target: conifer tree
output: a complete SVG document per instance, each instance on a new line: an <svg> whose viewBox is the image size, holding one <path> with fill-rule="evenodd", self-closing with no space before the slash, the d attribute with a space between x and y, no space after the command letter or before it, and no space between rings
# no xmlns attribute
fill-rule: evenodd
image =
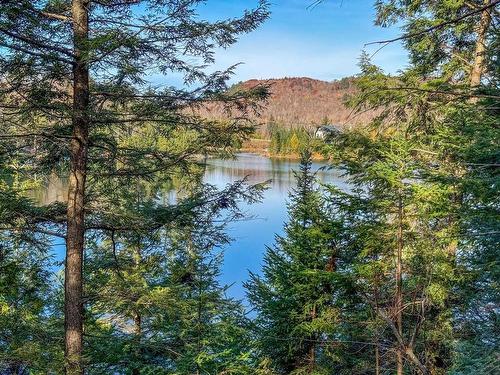
<svg viewBox="0 0 500 375"><path fill-rule="evenodd" d="M262 276L253 273L247 285L249 299L257 313L255 325L259 358L270 362L270 367L280 374L318 374L329 373L336 348L327 340L335 333L338 323L338 311L335 298L337 286L336 270L339 254L335 242L334 230L324 211L324 205L312 170L311 155L308 151L302 157L299 171L295 173L297 180L297 187L291 192L288 207L289 220L285 225L285 232L283 236L277 236L275 245L266 249Z"/></svg>
<svg viewBox="0 0 500 375"><path fill-rule="evenodd" d="M412 150L419 147L409 140L392 136L388 138L380 137L375 141L363 134L344 134L346 144L338 148L343 150L344 164L354 194L339 193L332 187L331 203L338 218L345 221L345 236L350 238L350 250L355 255L346 271L346 277L352 277L353 290L364 303L365 314L351 315L353 319L365 319L352 324L357 327L368 324L372 329L360 333L357 341L371 342L375 347L364 359L363 370L384 373L381 369L394 369L399 375L413 370L423 374L434 373L444 373L451 367L451 352L453 340L450 301L453 296L452 287L457 281L454 252L450 250L455 240L454 229L448 221L450 192L446 185L423 183L420 178L426 171L413 157ZM346 157L346 150L351 150L350 158Z"/></svg>
<svg viewBox="0 0 500 375"><path fill-rule="evenodd" d="M218 249L230 240L224 232L225 222L242 217L237 205L240 200L254 201L259 187L254 188L254 192L229 186L228 190L219 192L219 199L213 199L214 187L202 185L196 188L197 193L178 202L177 206L192 205L192 210L181 210L181 216L169 225L155 231L139 231L113 234L102 238L92 246L87 267L89 304L88 330L90 337L87 355L90 360L88 370L92 373L107 373L111 370L116 373L170 373L179 374L226 373L241 374L250 373L248 338L244 313L241 304L225 296L226 288L217 281L222 255ZM154 192L149 199L142 188L136 186L143 194L132 194L130 188L126 190L123 202L125 209L133 213L158 197ZM203 204L193 205L195 199Z"/></svg>
<svg viewBox="0 0 500 375"><path fill-rule="evenodd" d="M396 75L387 75L379 68L371 64L366 54L361 61L362 73L357 81L360 92L350 103L360 110L377 109L379 115L371 125L372 138L405 139L410 146L409 159L418 173L413 177L418 183L419 190L444 203L434 206L440 210L433 213L417 210L409 222L410 228L420 222L425 223L420 235L427 231L431 238L447 239L450 258L445 272L459 276L441 292L448 297L439 307L435 306L433 313L449 315L448 324L452 327L453 336L440 336L440 343L428 343L435 347L451 347L452 338L468 337L464 340L474 342L471 346L465 343L459 347L477 348L477 342L487 343L484 353L490 358L498 351L498 341L490 337L493 330L487 328L489 339L478 339L482 333L477 323L480 319L486 327L493 327L498 314L482 314L498 302L491 280L497 266L483 261L497 256L498 240L493 206L498 197L495 187L498 179L496 154L491 152L491 145L498 136L494 123L498 123L498 72L496 68L498 36L495 31L498 23L497 0L452 2L418 1L377 1L377 24L384 26L403 23L404 33L401 37L376 43L389 43L402 40L410 55L410 67ZM344 149L343 159L360 159L362 154L370 155L372 140L368 137L361 144L355 142ZM423 371L446 371L451 365L452 354L439 355L439 349ZM476 358L465 362L480 364L489 360ZM485 293L475 294L479 284ZM364 174L363 170L356 168L350 172ZM452 366L455 372L460 366L456 361ZM437 246L430 242L426 252ZM434 258L428 258L427 262L434 264ZM472 348L475 356L483 356ZM427 336L425 330L420 334Z"/></svg>
<svg viewBox="0 0 500 375"><path fill-rule="evenodd" d="M247 319L243 307L240 302L226 296L227 286L222 286L218 280L222 258L222 254L214 252L220 244L216 244L217 239L209 237L204 233L193 229L174 241L172 254L176 254L176 258L170 267L168 284L172 290L179 306L163 329L171 336L170 345L179 353L175 358L175 372L181 374L225 373L234 374L248 374L253 372L250 354L251 350ZM182 252L175 248L180 245L186 250Z"/></svg>
<svg viewBox="0 0 500 375"><path fill-rule="evenodd" d="M239 35L253 30L268 17L268 10L264 2L239 18L209 22L199 18L195 9L202 1L169 1L70 0L3 1L0 6L0 45L3 53L0 58L2 115L1 153L7 158L22 161L25 179L57 169L68 176L67 203L35 209L25 199L23 192L9 188L24 205L13 207L21 221L8 224L12 230L43 231L47 225L57 226L55 232L66 239L65 285L65 365L67 374L83 374L82 356L83 344L83 266L85 237L89 230L109 231L129 229L147 223L154 227L169 221L172 217L160 208L148 217L126 222L111 213L113 205L104 198L107 189L128 184L130 177L148 178L175 166L181 167L192 162L193 156L215 149L226 149L234 143L234 139L244 137L252 131L247 124L235 120L225 124L204 121L194 116L183 115L181 109L208 100L217 100L234 103L242 110L252 94L237 92L227 96L220 95L232 70L206 74L206 67L213 62L214 48L232 45ZM167 139L178 131L188 131L193 137L189 147L178 150L161 146L152 139L150 144L130 142L130 136L161 135ZM187 85L199 86L191 91L171 88L159 89L147 83L146 76L156 73L166 74L179 73ZM104 192L97 182L109 181Z"/></svg>

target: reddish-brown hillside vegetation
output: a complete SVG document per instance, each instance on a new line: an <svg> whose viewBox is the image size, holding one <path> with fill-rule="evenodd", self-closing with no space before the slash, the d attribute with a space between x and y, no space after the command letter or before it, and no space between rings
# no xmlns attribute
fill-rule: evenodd
<svg viewBox="0 0 500 375"><path fill-rule="evenodd" d="M269 87L270 95L267 102L263 103L258 115L254 114L250 115L251 120L263 125L260 132L265 131L265 125L272 122L287 128L301 126L312 128L320 124L327 118L329 123L340 124L344 126L354 126L361 123L367 123L374 115L368 112L355 116L352 112L351 108L347 108L344 104L346 97L355 93L354 78L345 78L341 80L329 82L302 77L300 78L289 78L262 80L250 80L237 84L235 89L241 88L248 89L261 85ZM201 109L197 112L207 118L224 119L225 113L216 105L211 105Z"/></svg>

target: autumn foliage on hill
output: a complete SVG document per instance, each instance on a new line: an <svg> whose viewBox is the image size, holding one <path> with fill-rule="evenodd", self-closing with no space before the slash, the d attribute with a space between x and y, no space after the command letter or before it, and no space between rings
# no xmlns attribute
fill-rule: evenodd
<svg viewBox="0 0 500 375"><path fill-rule="evenodd" d="M266 102L262 103L257 112L249 115L250 120L260 124L259 133L265 133L268 124L272 123L287 128L305 127L311 129L325 122L350 126L366 123L374 116L372 112L357 114L351 109L344 105L345 99L356 92L354 77L348 77L337 81L327 82L303 77L298 78L287 78L263 80L252 79L235 85L232 90L248 89L260 86L267 87L270 94ZM197 109L197 113L205 117L215 119L224 119L227 115L222 106L212 103Z"/></svg>

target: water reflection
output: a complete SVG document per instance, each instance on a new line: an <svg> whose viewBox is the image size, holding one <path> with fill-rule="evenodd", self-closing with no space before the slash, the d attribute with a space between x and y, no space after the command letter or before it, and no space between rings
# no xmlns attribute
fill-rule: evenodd
<svg viewBox="0 0 500 375"><path fill-rule="evenodd" d="M249 183L260 183L270 180L269 187L264 193L262 202L248 206L242 207L250 219L232 223L228 229L229 233L234 240L226 249L222 273L222 282L234 285L229 290L229 294L238 298L245 297L242 282L248 279L248 271L259 273L261 268L262 258L266 246L273 245L275 234L282 233L283 225L286 220L286 204L288 193L295 185L294 170L298 170L299 162L295 160L273 159L253 154L242 153L233 159L208 159L204 178L205 182L221 187L246 177ZM55 176L49 178L47 187L36 192L33 198L45 204L57 201L65 201L66 187L66 181ZM345 181L341 176L339 171L326 168L328 164L321 162L313 162L313 168L320 182L334 184L343 189L347 188ZM161 194L164 202L175 202L178 193L173 188ZM62 258L64 249L58 247L55 251L58 258Z"/></svg>
<svg viewBox="0 0 500 375"><path fill-rule="evenodd" d="M53 172L48 178L43 187L35 190L29 196L36 202L38 202L44 205L50 204L56 202L67 202L67 178L62 178Z"/></svg>
<svg viewBox="0 0 500 375"><path fill-rule="evenodd" d="M276 234L281 234L283 230L283 225L287 218L286 204L289 191L294 187L296 183L293 171L299 169L299 162L295 160L273 159L253 154L238 154L236 159L224 160L215 159L209 160L205 176L206 182L219 186L247 177L249 183L259 183L270 180L269 189L265 191L262 202L248 206L242 207L251 219L233 223L228 230L234 240L226 249L222 274L222 281L233 286L229 290L229 294L237 298L244 298L245 294L242 283L248 279L248 271L259 273L265 248L272 245ZM323 162L314 162L312 167L320 182L334 184L340 188L346 190L347 186L339 171L327 168L327 164Z"/></svg>
<svg viewBox="0 0 500 375"><path fill-rule="evenodd" d="M270 189L277 193L286 194L295 184L293 171L299 169L299 163L297 160L281 159L273 159L254 154L246 153L241 153L234 159L225 160L219 159L209 159L205 175L205 181L218 186L223 184L241 179L247 177L249 183L259 183L270 180ZM312 168L316 173L318 180L324 183L340 183L344 188L345 184L338 170L328 169L326 163L322 162L314 162Z"/></svg>

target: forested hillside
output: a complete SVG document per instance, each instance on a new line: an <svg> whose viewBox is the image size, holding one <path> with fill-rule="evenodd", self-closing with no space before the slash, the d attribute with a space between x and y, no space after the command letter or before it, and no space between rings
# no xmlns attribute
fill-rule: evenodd
<svg viewBox="0 0 500 375"><path fill-rule="evenodd" d="M345 106L344 102L356 92L355 77L347 77L340 80L329 82L304 77L296 78L289 77L285 78L262 80L249 80L233 86L231 90L236 91L266 87L269 92L269 97L256 112L248 112L248 118L261 125L258 130L262 135L268 131L266 125L273 123L285 128L292 128L303 127L311 129L325 122L340 124L344 126L354 126L358 124L366 124L373 116L373 110L361 113L355 113L352 109ZM199 114L209 118L224 119L227 115L222 106L215 104L209 104L197 110Z"/></svg>

